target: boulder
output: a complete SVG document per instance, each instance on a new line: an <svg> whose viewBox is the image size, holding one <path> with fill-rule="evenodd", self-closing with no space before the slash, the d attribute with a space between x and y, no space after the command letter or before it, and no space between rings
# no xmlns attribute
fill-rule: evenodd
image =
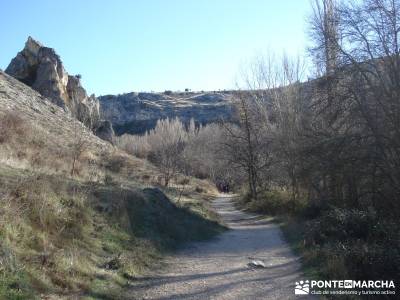
<svg viewBox="0 0 400 300"><path fill-rule="evenodd" d="M103 120L101 121L99 121L98 124L97 128L95 128L95 134L102 139L110 142L112 144L115 136L113 128L111 122Z"/></svg>

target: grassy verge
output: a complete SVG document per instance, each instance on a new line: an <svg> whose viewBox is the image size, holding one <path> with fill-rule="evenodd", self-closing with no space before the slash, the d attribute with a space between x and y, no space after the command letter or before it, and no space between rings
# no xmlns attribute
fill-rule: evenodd
<svg viewBox="0 0 400 300"><path fill-rule="evenodd" d="M213 236L223 229L201 200L201 195L197 195L199 199L187 197L186 201L178 204L170 200L161 190L154 188L132 188L115 184L85 183L53 175L37 174L1 167L0 175L0 299L39 299L41 293L50 299L61 299L76 296L86 299L122 299L124 290L132 278L140 276L150 269L161 264L163 255L189 241L205 239Z"/></svg>
<svg viewBox="0 0 400 300"><path fill-rule="evenodd" d="M276 219L279 223L283 234L285 239L288 243L295 254L301 258L302 266L302 271L307 278L318 279L324 279L320 271L319 265L320 263L318 257L318 250L314 250L307 248L305 243L306 237L306 227L305 222L288 216L281 216Z"/></svg>

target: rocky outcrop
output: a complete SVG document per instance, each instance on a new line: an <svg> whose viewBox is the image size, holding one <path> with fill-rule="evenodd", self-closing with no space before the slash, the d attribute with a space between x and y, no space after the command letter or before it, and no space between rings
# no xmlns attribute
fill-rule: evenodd
<svg viewBox="0 0 400 300"><path fill-rule="evenodd" d="M0 119L4 115L14 112L27 124L32 124L35 128L35 132L39 132L45 136L47 141L52 144L52 154L64 152L57 152L69 148L71 144L76 143L76 136L83 137L87 144L94 147L99 150L106 149L112 149L111 145L93 134L87 127L79 124L71 114L67 114L64 109L56 105L51 101L27 85L0 71ZM8 157L0 155L0 164ZM32 145L33 149L41 151L41 148L35 148L36 146ZM36 137L40 139L44 137ZM47 155L46 151L43 155Z"/></svg>
<svg viewBox="0 0 400 300"><path fill-rule="evenodd" d="M54 49L46 47L29 36L24 48L11 62L5 71L8 74L16 78L34 89L57 105L69 112L88 127L96 132L98 128L109 125L100 120L99 106L99 102L94 95L88 96L85 89L81 85L79 75L73 76L67 73L60 58L56 53Z"/></svg>
<svg viewBox="0 0 400 300"><path fill-rule="evenodd" d="M192 117L198 124L204 124L216 122L222 119L227 120L231 120L232 116L232 95L228 92L207 92L204 93L130 93L119 95L109 95L99 97L101 116L112 123L117 135L126 133L135 134L141 134L150 129L155 127L157 120L165 118L173 118L177 117L185 123L189 123Z"/></svg>
<svg viewBox="0 0 400 300"><path fill-rule="evenodd" d="M100 122L96 128L95 127L94 133L99 137L104 140L106 140L112 143L115 136L115 134L111 122L105 120L101 122Z"/></svg>

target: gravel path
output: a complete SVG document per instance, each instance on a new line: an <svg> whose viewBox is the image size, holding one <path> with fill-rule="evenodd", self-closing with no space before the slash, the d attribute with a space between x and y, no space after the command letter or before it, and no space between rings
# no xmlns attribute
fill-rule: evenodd
<svg viewBox="0 0 400 300"><path fill-rule="evenodd" d="M213 207L221 216L225 223L231 229L209 241L193 243L172 256L166 258L166 268L162 268L156 275L133 281L129 296L133 299L162 299L166 300L185 299L315 299L308 296L294 296L294 282L304 279L299 269L300 265L299 261L291 252L288 246L282 239L279 227L271 221L262 217L237 210L233 205L230 197L219 197L213 203ZM265 264L266 268L252 268L247 265L253 260L262 260Z"/></svg>

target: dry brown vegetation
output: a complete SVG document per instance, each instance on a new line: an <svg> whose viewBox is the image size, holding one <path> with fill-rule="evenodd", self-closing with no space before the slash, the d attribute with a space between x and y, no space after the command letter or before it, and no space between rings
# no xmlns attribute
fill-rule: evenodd
<svg viewBox="0 0 400 300"><path fill-rule="evenodd" d="M224 128L219 124L209 124L205 126L197 126L193 119L187 127L178 118L172 119L158 120L156 127L144 135L130 135L126 134L116 138L116 145L120 148L138 157L142 157L147 159L159 167L162 174L162 181L164 185L168 185L170 180L182 176L189 175L204 179L209 179L216 183L220 181L227 180L234 176L231 172L227 165L229 164L224 153L221 148L221 144L225 139L225 135Z"/></svg>
<svg viewBox="0 0 400 300"><path fill-rule="evenodd" d="M269 58L256 61L246 81L250 91L238 95L237 109L240 122L236 131L231 130L230 135L234 142L227 145L246 155L233 156L237 162L243 162L242 171L248 175L246 205L251 209L267 213L285 215L291 219L286 227L288 235L297 242L297 248L302 251L306 265L313 267L322 278L350 278L364 279L395 278L400 271L399 200L399 128L398 124L400 107L399 94L400 56L398 38L400 15L400 2L375 0L338 2L333 0L315 1L310 29L313 43L311 54L315 63L314 79L301 83L301 63L297 60Z"/></svg>
<svg viewBox="0 0 400 300"><path fill-rule="evenodd" d="M0 86L5 92L1 96L22 93L14 99L1 99L0 108L0 299L37 299L40 294L56 299L72 297L107 298L120 299L129 279L143 275L148 269L158 265L163 253L172 249L189 240L206 238L221 230L214 215L209 211L207 202L217 191L208 182L177 174L167 189L161 186L159 169L145 160L134 157L95 137L80 123L69 117L49 102L38 97L36 93L5 75L1 74Z"/></svg>
<svg viewBox="0 0 400 300"><path fill-rule="evenodd" d="M161 257L163 251L177 246L180 242L198 238L204 238L218 231L218 226L202 218L210 216L189 193L189 197L195 206L196 214L190 209L192 205L182 208L177 207L159 191L153 189L141 190L101 184L81 183L43 174L22 173L10 168L1 168L1 183L0 236L2 237L0 257L0 267L3 275L0 280L0 296L9 299L32 299L36 293L54 293L60 297L74 293L97 297L101 295L109 297L119 297L121 290L119 286L129 279L142 274Z"/></svg>
<svg viewBox="0 0 400 300"><path fill-rule="evenodd" d="M14 112L15 113L10 113L3 115L0 119L0 143L5 143L11 141L9 140L15 137L19 137L24 135L24 131L27 129L24 123L24 121L19 115Z"/></svg>
<svg viewBox="0 0 400 300"><path fill-rule="evenodd" d="M180 172L209 178L218 183L226 183L244 194L243 203L250 209L266 213L284 215L290 219L291 230L297 230L298 248L303 251L306 264L314 267L322 278L347 278L366 279L395 278L400 272L399 200L400 174L400 122L400 47L399 43L400 1L381 0L351 1L318 0L313 2L313 13L310 19L311 55L314 62L310 80L304 81L304 62L300 58L292 59L284 55L280 57L272 55L257 59L244 77L244 91L233 92L235 112L234 122L209 125L192 129L186 128L177 121L166 120L145 136L121 138L122 145L133 153L147 157L160 166L166 163L161 158L163 154L172 166L171 173ZM154 139L171 143L173 151L150 141Z"/></svg>

